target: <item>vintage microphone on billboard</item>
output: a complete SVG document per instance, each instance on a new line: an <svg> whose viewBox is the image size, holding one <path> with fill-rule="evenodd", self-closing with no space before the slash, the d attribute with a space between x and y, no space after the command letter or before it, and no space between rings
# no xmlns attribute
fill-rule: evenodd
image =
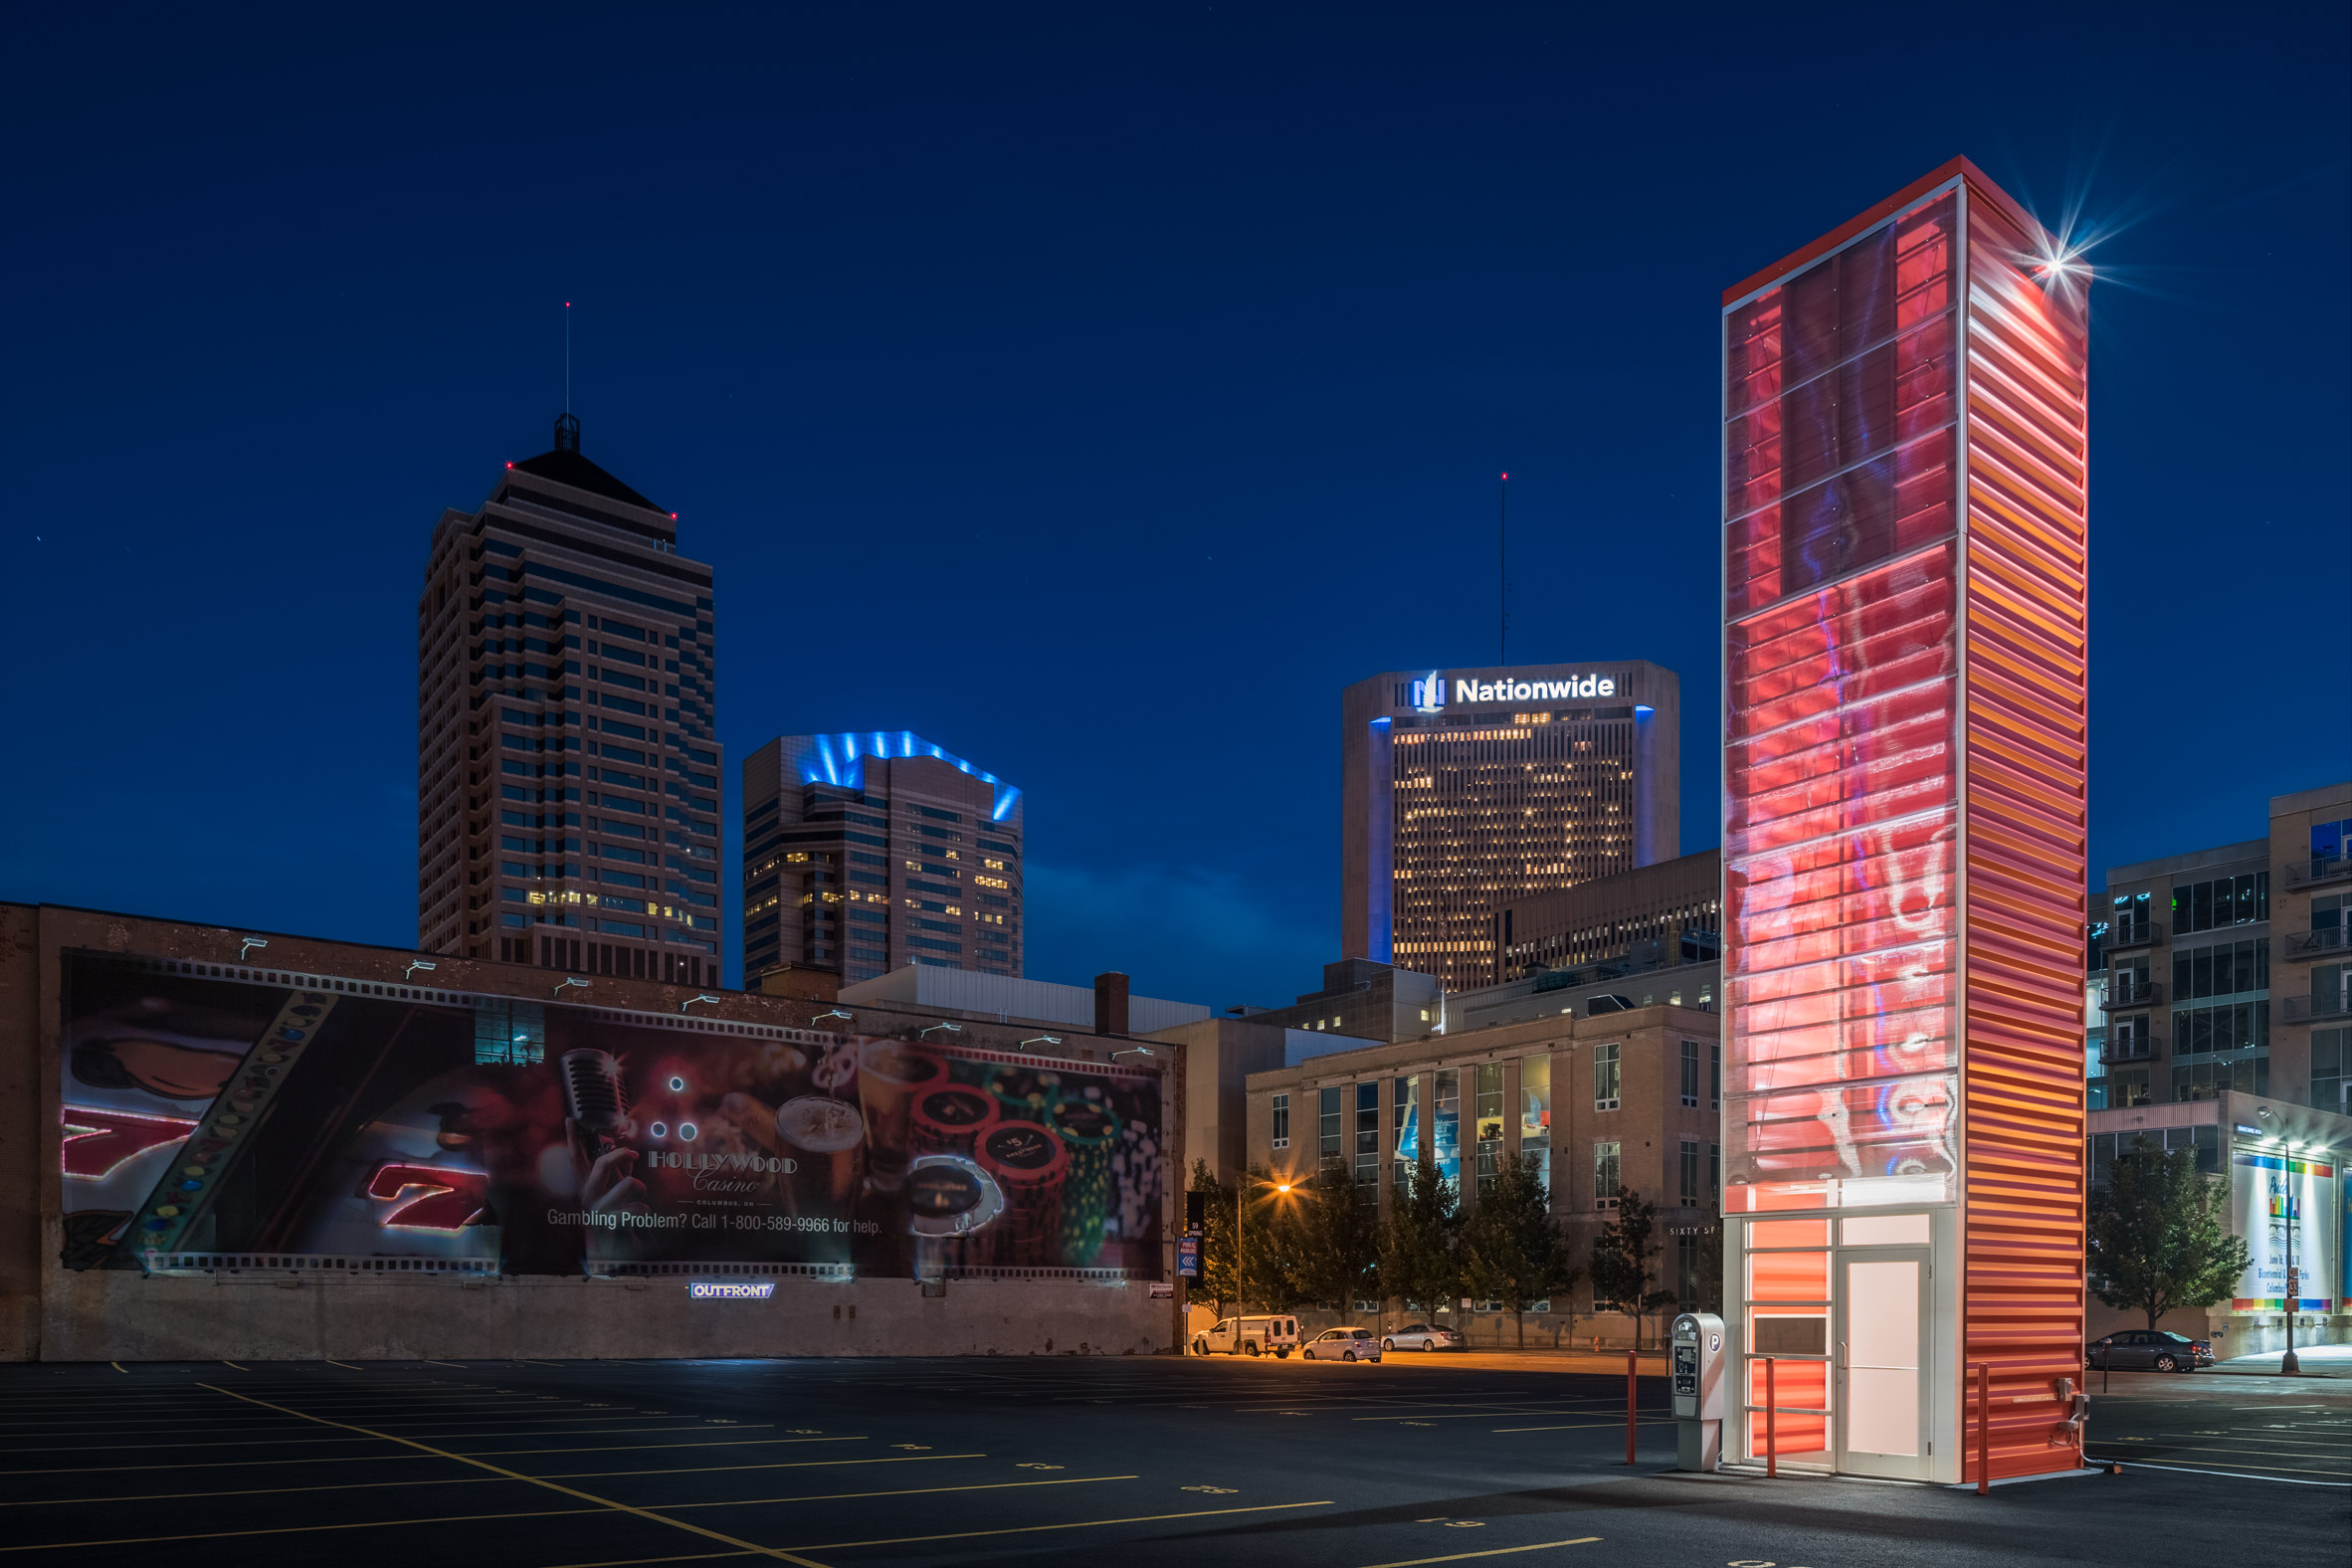
<svg viewBox="0 0 2352 1568"><path fill-rule="evenodd" d="M580 1130L584 1153L590 1164L619 1145L628 1107L618 1060L608 1052L583 1049L564 1053L558 1062L567 1113Z"/></svg>

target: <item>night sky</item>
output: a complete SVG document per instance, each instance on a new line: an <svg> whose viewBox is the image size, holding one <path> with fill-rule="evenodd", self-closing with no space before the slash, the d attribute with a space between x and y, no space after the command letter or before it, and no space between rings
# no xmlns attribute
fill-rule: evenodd
<svg viewBox="0 0 2352 1568"><path fill-rule="evenodd" d="M908 727L1025 789L1030 975L1069 982L1120 967L1140 992L1222 1005L1288 1002L1338 950L1338 694L1369 673L1490 663L1496 649L1495 474L1511 471L1511 655L1521 663L1651 658L1683 677L1684 850L1716 843L1718 294L1958 152L2054 223L2077 207L2098 267L2092 359L2093 869L2265 833L2265 797L2352 774L2347 490L2347 9L2289 7L1943 8L1667 9L1598 23L1599 8L1350 7L326 8L324 13L19 11L0 61L5 603L20 676L0 781L0 895L404 945L415 939L415 599L431 527L548 441L564 397L564 299L576 301L573 400L588 455L681 515L681 551L714 565L731 878L737 761L777 732Z"/></svg>

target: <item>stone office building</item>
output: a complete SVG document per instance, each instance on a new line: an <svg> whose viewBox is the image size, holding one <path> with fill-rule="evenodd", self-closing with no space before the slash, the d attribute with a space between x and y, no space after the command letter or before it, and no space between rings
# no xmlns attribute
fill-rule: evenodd
<svg viewBox="0 0 2352 1568"><path fill-rule="evenodd" d="M1619 1011L1616 996L1589 997L1556 1011L1545 1005L1569 993L1525 997L1511 1021L1469 1031L1316 1056L1293 1068L1248 1076L1246 1135L1250 1162L1291 1179L1304 1181L1332 1157L1347 1163L1366 1197L1386 1212L1425 1149L1471 1210L1506 1158L1535 1154L1574 1257L1582 1260L1614 1211L1620 1182L1657 1206L1666 1242L1657 1282L1687 1301L1701 1298L1699 1230L1716 1220L1721 1187L1719 1015L1694 1005L1701 991L1713 994L1714 969L1676 975L1686 1005L1658 1003ZM1562 1313L1598 1310L1588 1277L1543 1309Z"/></svg>

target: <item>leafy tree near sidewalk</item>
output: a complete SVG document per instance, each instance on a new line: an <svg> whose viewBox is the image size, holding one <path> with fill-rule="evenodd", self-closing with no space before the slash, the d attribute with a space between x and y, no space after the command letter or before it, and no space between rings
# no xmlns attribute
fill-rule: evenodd
<svg viewBox="0 0 2352 1568"><path fill-rule="evenodd" d="M1187 1290L1187 1300L1213 1302L1219 1318L1229 1315L1229 1304L1238 1305L1234 1245L1235 1189L1219 1181L1203 1159L1197 1158L1187 1192L1203 1194L1203 1231L1200 1250L1200 1277Z"/></svg>
<svg viewBox="0 0 2352 1568"><path fill-rule="evenodd" d="M1392 1199L1390 1219L1381 1227L1378 1268L1384 1289L1424 1315L1451 1305L1464 1294L1464 1274L1460 1245L1462 1223L1456 1186L1440 1174L1433 1159L1426 1154L1406 1172L1406 1180Z"/></svg>
<svg viewBox="0 0 2352 1568"><path fill-rule="evenodd" d="M1379 1295L1380 1231L1377 1210L1344 1161L1335 1157L1326 1160L1297 1210L1298 1255L1295 1264L1299 1288L1305 1298L1351 1312L1356 1298Z"/></svg>
<svg viewBox="0 0 2352 1568"><path fill-rule="evenodd" d="M1571 1262L1565 1242L1553 1223L1549 1198L1536 1156L1524 1155L1503 1161L1491 1186L1481 1192L1476 1208L1462 1229L1462 1262L1471 1295L1502 1301L1514 1314L1519 1346L1524 1346L1524 1313L1529 1303L1570 1287L1581 1271Z"/></svg>
<svg viewBox="0 0 2352 1568"><path fill-rule="evenodd" d="M1609 1300L1636 1317L1637 1349L1640 1342L1641 1314L1675 1301L1676 1292L1654 1287L1658 1249L1656 1209L1634 1190L1621 1184L1616 1190L1617 1210L1593 1245L1590 1269L1596 1300Z"/></svg>
<svg viewBox="0 0 2352 1568"><path fill-rule="evenodd" d="M2091 1194L2087 1227L2091 1288L2110 1307L2143 1312L2150 1330L2172 1309L2209 1306L2232 1296L2251 1260L2246 1239L2231 1234L2227 1224L2228 1180L2196 1171L2193 1149L2162 1150L2143 1137L2113 1162L2108 1186Z"/></svg>

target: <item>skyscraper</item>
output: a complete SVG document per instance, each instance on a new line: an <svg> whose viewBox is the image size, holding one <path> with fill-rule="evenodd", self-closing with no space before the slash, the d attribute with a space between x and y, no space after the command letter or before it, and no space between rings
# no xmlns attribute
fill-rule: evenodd
<svg viewBox="0 0 2352 1568"><path fill-rule="evenodd" d="M431 951L710 986L718 983L725 883L719 873L719 746L714 733L715 665L711 568L677 555L676 516L580 454L578 422L568 413L557 420L553 450L507 467L477 511L446 510L434 533L419 611L419 947Z"/></svg>
<svg viewBox="0 0 2352 1568"><path fill-rule="evenodd" d="M1511 943L1504 905L1678 855L1678 678L1658 666L1639 662L1382 674L1349 686L1342 697L1342 953L1432 974L1451 990L1499 980L1501 948Z"/></svg>
<svg viewBox="0 0 2352 1568"><path fill-rule="evenodd" d="M1019 977L1023 959L1022 791L909 731L779 736L748 757L743 769L744 963L747 986L768 971L791 967L827 970L853 984L913 963Z"/></svg>
<svg viewBox="0 0 2352 1568"><path fill-rule="evenodd" d="M1761 1456L1766 1354L1776 1367L1780 1464L1949 1482L1974 1476L1981 1413L1995 1476L2067 1470L2080 1462L2052 1389L2079 1371L2083 1304L2083 991L2086 736L2086 277L2022 207L1958 158L1724 294L1722 307L1726 756L1724 866L1726 1313L1732 1336L1730 1451Z"/></svg>

